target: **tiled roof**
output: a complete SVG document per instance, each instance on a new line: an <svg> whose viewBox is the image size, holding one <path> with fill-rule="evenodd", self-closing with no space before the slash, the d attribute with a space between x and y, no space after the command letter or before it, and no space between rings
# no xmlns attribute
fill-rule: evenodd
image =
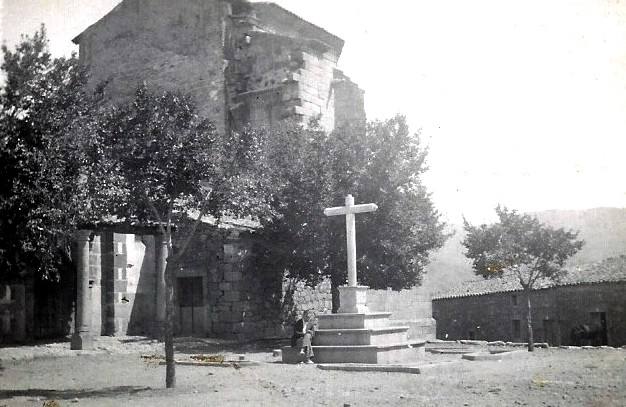
<svg viewBox="0 0 626 407"><path fill-rule="evenodd" d="M626 255L621 256L607 259L600 262L567 268L568 272L560 281L554 282L547 280L538 280L533 289L540 289L558 286L564 286L607 282L626 281ZM520 291L522 287L518 280L512 275L506 275L501 278L483 279L466 282L458 286L445 291L433 294L433 299L451 298L482 295L501 292Z"/></svg>

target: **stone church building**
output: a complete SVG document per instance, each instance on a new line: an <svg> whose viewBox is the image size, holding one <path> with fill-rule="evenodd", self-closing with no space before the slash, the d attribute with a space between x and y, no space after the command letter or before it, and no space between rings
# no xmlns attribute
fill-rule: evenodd
<svg viewBox="0 0 626 407"><path fill-rule="evenodd" d="M249 3L241 0L125 0L75 38L81 63L90 69L90 86L101 87L109 103L128 101L142 82L152 89L181 91L194 97L201 114L213 121L220 132L236 131L244 126L270 127L282 119L308 120L317 119L325 129L330 130L347 123L365 124L364 92L336 67L345 42L336 36L275 4L266 2ZM238 338L285 337L290 335L289 318L299 309L315 309L322 312L332 309L329 281L311 289L293 281L285 281L280 272L262 273L251 264L255 242L253 225L239 220L217 227L209 222L205 223L176 276L177 335L211 335ZM79 234L75 256L78 264L76 316L80 333L92 335L148 335L158 333L165 317L164 305L163 240L156 229L108 224ZM73 297L71 289L45 300L43 295L34 295L21 314L13 313L21 337L64 335L73 324L70 318L59 316L71 313L72 306L65 303ZM25 298L15 286L13 298L7 293L4 306L7 310L20 307ZM46 309L46 316L38 317L40 309Z"/></svg>
<svg viewBox="0 0 626 407"><path fill-rule="evenodd" d="M90 69L90 86L102 88L107 101L114 103L128 101L142 82L154 89L182 91L194 97L201 114L213 121L220 132L235 131L245 126L270 127L284 119L307 121L315 118L328 131L349 123L360 127L365 124L364 92L336 67L344 44L340 38L273 3L236 0L125 0L75 38L81 63ZM73 338L103 335L150 335L159 333L165 319L164 284L164 241L156 228L133 225L101 225L78 233L74 256L77 264L76 276L62 276L63 283L49 287L33 281L0 287L0 342L64 336L77 326ZM245 339L291 336L293 314L306 308L328 313L332 308L330 282L326 281L314 288L284 278L279 271L264 271L254 265L255 224L241 220L232 220L217 227L209 221L203 223L175 277L177 335L216 336ZM435 329L429 293L416 289L397 293L387 290L369 291L370 310L391 312L392 324L410 326L409 337L434 339Z"/></svg>
<svg viewBox="0 0 626 407"><path fill-rule="evenodd" d="M319 118L323 127L329 130L346 123L365 120L363 91L336 67L345 41L273 3L267 2L250 3L242 0L124 0L108 14L73 39L79 46L80 62L90 68L92 86L106 83L105 94L114 102L132 97L138 85L145 82L149 87L181 91L194 97L202 115L213 121L220 132L235 129L247 124L254 127L269 126L284 118Z"/></svg>

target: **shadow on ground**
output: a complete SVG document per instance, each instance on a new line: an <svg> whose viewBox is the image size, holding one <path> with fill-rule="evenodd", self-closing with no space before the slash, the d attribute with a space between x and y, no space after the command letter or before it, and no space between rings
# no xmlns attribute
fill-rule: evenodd
<svg viewBox="0 0 626 407"><path fill-rule="evenodd" d="M23 342L18 342L0 343L0 349L5 348L10 348L28 346L40 346L52 344L70 343L70 337L56 337L54 338L48 338L31 340Z"/></svg>
<svg viewBox="0 0 626 407"><path fill-rule="evenodd" d="M290 343L290 339L272 339L260 340L242 343L234 341L205 338L183 337L185 338L175 338L175 349L177 353L190 354L223 352L244 353L263 353L272 352L273 349L277 349Z"/></svg>
<svg viewBox="0 0 626 407"><path fill-rule="evenodd" d="M152 389L149 387L125 386L118 386L99 389L93 389L83 390L73 389L63 390L41 389L7 390L0 390L0 399L6 399L18 397L41 397L51 399L56 399L63 400L79 398L105 397L134 394Z"/></svg>

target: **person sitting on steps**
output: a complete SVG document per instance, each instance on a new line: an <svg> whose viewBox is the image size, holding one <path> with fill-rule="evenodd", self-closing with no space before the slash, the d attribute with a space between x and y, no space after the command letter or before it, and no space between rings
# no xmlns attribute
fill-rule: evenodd
<svg viewBox="0 0 626 407"><path fill-rule="evenodd" d="M294 325L294 332L292 338L291 346L301 349L299 351L304 360L304 363L310 364L314 363L311 359L314 355L312 348L312 339L314 335L314 316L312 310L307 310L303 312L302 318L298 319Z"/></svg>

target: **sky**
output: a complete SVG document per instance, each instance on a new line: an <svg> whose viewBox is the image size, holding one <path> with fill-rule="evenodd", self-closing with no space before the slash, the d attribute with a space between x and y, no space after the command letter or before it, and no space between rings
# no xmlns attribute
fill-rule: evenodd
<svg viewBox="0 0 626 407"><path fill-rule="evenodd" d="M398 113L406 115L413 130L418 131L429 150L429 168L424 180L437 207L449 222L458 224L464 216L472 223L491 222L495 217L494 208L499 204L523 211L604 207L626 207L626 0L472 0L448 0L444 1L404 0L275 0L284 7L346 40L339 67L365 90L368 119L385 119ZM42 21L47 25L52 50L55 55L70 54L74 49L71 39L114 7L120 0L0 0L0 38L9 45L15 44L21 33L32 33Z"/></svg>

